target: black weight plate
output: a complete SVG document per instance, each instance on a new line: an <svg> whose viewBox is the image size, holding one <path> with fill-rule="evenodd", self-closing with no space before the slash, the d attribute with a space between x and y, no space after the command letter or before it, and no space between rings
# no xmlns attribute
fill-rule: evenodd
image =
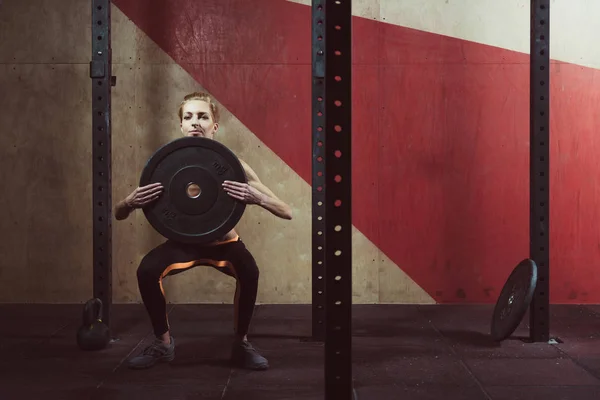
<svg viewBox="0 0 600 400"><path fill-rule="evenodd" d="M537 266L533 260L529 259L525 259L515 267L504 286L501 292L495 307L492 321L491 334L494 340L501 341L507 338L514 332L521 322L531 302L537 283Z"/></svg>
<svg viewBox="0 0 600 400"><path fill-rule="evenodd" d="M158 199L143 208L144 214L154 229L166 238L179 242L201 244L211 242L220 238L236 226L245 211L245 204L229 196L222 188L222 183L227 180L247 183L243 167L234 153L221 143L211 139L196 137L184 137L172 141L160 148L147 162L140 179L140 186L161 182L165 190ZM194 182L200 187L199 194L195 193L188 194L187 187Z"/></svg>

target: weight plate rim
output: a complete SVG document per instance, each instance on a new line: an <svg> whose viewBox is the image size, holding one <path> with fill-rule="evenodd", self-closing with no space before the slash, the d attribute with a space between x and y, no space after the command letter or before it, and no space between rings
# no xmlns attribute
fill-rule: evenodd
<svg viewBox="0 0 600 400"><path fill-rule="evenodd" d="M496 341L502 341L510 337L519 326L529 307L536 289L538 272L537 265L532 259L527 258L518 263L516 267L512 271L505 283L501 291L495 306L492 318L491 331L492 338ZM498 323L496 322L499 314L505 305L500 303L500 299L502 298L506 291L510 290L510 286L512 286L512 281L513 277L521 272L523 268L527 268L530 278L526 284L527 288L522 305L513 315L515 316L513 324L510 325L509 328L504 331L499 332Z"/></svg>
<svg viewBox="0 0 600 400"><path fill-rule="evenodd" d="M154 169L149 167L152 165L155 166L159 161L163 159L169 154L179 149L188 147L203 142L208 145L206 147L214 146L218 147L232 159L236 165L237 169L244 171L243 167L237 156L225 145L215 140L201 137L184 137L175 139L163 145L150 156L145 165L140 176L139 185L144 186L150 184L151 171ZM244 183L248 183L245 174L243 174Z"/></svg>
<svg viewBox="0 0 600 400"><path fill-rule="evenodd" d="M226 159L237 173L237 180L247 184L247 178L242 164L237 156L226 146L222 143L212 139L197 137L181 137L173 140L163 145L150 156L143 169L139 181L139 187L154 183L149 181L156 166L169 155L177 150L189 147L203 147L211 149L218 148L218 152ZM167 239L178 242L189 244L203 244L212 242L219 239L236 226L241 219L246 209L246 204L236 200L231 212L225 222L216 229L208 233L196 234L190 234L178 233L165 228L159 223L155 219L151 213L154 203L142 208L145 216L152 227L160 234ZM163 182L164 186L169 182Z"/></svg>

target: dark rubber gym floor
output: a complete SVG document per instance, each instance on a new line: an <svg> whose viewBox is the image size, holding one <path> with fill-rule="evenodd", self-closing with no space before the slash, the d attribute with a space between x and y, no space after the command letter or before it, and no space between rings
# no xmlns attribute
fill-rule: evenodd
<svg viewBox="0 0 600 400"><path fill-rule="evenodd" d="M100 352L83 352L76 347L75 334L80 322L82 305L0 305L0 400L44 399L177 400L181 399L300 400L324 399L323 344L304 341L311 333L311 309L305 305L257 306L249 340L270 360L271 370L263 372L232 370L227 363L230 346L233 310L231 305L176 305L170 307L170 320L177 343L175 360L170 364L161 364L149 370L133 371L124 367L124 360L152 339L145 311L141 305L113 305L113 333L119 340ZM353 363L354 385L359 399L532 400L583 400L600 398L600 306L552 306L552 335L564 342L559 344L527 343L520 339L528 335L527 318L511 339L496 345L488 336L493 306L461 306L354 305Z"/></svg>

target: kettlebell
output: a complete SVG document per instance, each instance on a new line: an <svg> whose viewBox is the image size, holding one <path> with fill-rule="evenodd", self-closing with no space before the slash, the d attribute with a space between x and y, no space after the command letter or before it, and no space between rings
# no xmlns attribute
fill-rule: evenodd
<svg viewBox="0 0 600 400"><path fill-rule="evenodd" d="M82 350L91 351L104 349L110 341L110 335L109 328L102 321L102 315L103 306L102 301L98 298L94 298L87 301L84 306L82 324L77 333L77 344Z"/></svg>

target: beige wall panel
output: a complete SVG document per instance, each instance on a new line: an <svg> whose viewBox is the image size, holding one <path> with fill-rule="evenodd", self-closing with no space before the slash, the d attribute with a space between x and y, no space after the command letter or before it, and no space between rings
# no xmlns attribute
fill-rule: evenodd
<svg viewBox="0 0 600 400"><path fill-rule="evenodd" d="M10 38L14 40L0 40L0 63L89 63L91 55L91 9L90 2L77 0L30 0L26 1L12 0L3 0L0 9L0 38ZM148 42L143 33L117 7L111 6L111 27L113 58L113 64L130 63L138 61L155 63L174 62L155 46L145 47ZM144 36L139 45L140 36Z"/></svg>
<svg viewBox="0 0 600 400"><path fill-rule="evenodd" d="M377 303L379 296L379 270L378 266L380 258L380 250L363 234L353 226L352 229L352 247L353 269L352 275L353 285L352 295L353 299L353 303Z"/></svg>
<svg viewBox="0 0 600 400"><path fill-rule="evenodd" d="M352 0L353 15L360 15L361 17L376 20L380 19L380 0Z"/></svg>
<svg viewBox="0 0 600 400"><path fill-rule="evenodd" d="M0 63L88 63L91 52L91 7L89 1L73 0L4 0L0 6Z"/></svg>
<svg viewBox="0 0 600 400"><path fill-rule="evenodd" d="M386 0L352 0L352 12L354 16L378 20L380 16L380 2ZM311 6L313 0L285 0L290 2ZM402 0L395 0L398 1L404 1Z"/></svg>
<svg viewBox="0 0 600 400"><path fill-rule="evenodd" d="M112 107L113 111L112 120L112 184L113 206L123 199L137 187L138 181L138 176L135 172L139 169L137 158L139 152L135 97L136 82L135 84L136 70L132 64L118 64L113 66L113 72L118 78L117 85L112 90ZM123 221L112 220L113 246L113 297L115 302L137 302L139 298L136 280L136 272L139 256L138 243L139 231L137 227L136 214Z"/></svg>
<svg viewBox="0 0 600 400"><path fill-rule="evenodd" d="M435 304L435 300L419 286L394 263L385 255L381 253L381 259L379 265L379 293L378 304L398 303L407 304Z"/></svg>
<svg viewBox="0 0 600 400"><path fill-rule="evenodd" d="M32 142L36 141L33 133L28 134L23 129L30 116L38 115L37 107L41 103L33 101L25 95L20 95L23 76L28 74L18 65L0 64L0 88L14 94L0 96L0 163L0 178L3 184L4 195L0 196L0 205L5 214L0 220L0 251L2 255L0 262L0 281L2 285L0 292L0 302L7 302L11 301L26 302L30 300L28 289L29 274L27 260L27 232L29 224L27 213L27 203L30 186L26 175L29 168L28 164L32 162L27 155Z"/></svg>
<svg viewBox="0 0 600 400"><path fill-rule="evenodd" d="M139 47L137 43L137 37L140 31L138 27L124 14L114 5L111 8L111 32L112 40L111 44L112 50L113 64L131 64L140 61L138 54L139 52Z"/></svg>
<svg viewBox="0 0 600 400"><path fill-rule="evenodd" d="M594 0L553 0L551 4L550 32L551 48L550 57L567 62L600 69L600 48L597 44L599 37L598 28L600 17L600 1Z"/></svg>
<svg viewBox="0 0 600 400"><path fill-rule="evenodd" d="M38 302L76 302L91 294L91 195L89 182L91 175L91 130L89 104L90 88L87 65L64 64L60 65L39 64L21 65L3 66L6 87L14 94L2 102L7 102L0 117L0 125L4 127L2 138L10 142L3 145L3 153L10 148L6 158L1 156L2 171L12 171L5 182L10 194L4 200L14 212L15 229L4 224L1 235L15 248L6 250L7 257L2 266L3 286L7 288L0 296L2 301ZM14 167L5 164L14 161Z"/></svg>

